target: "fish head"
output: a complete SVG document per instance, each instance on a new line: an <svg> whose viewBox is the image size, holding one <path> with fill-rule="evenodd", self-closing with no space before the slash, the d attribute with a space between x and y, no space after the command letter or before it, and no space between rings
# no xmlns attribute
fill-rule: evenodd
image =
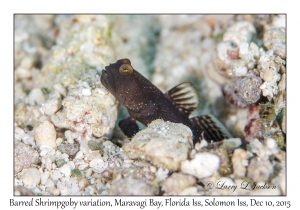
<svg viewBox="0 0 300 210"><path fill-rule="evenodd" d="M125 58L126 59L121 59L117 61L117 62L105 67L106 68L102 70L101 81L101 82L105 88L109 90L109 92L113 94L118 100L121 100L126 94L128 97L128 88L132 83L134 79L134 73L135 71L131 65L131 64L130 60Z"/></svg>

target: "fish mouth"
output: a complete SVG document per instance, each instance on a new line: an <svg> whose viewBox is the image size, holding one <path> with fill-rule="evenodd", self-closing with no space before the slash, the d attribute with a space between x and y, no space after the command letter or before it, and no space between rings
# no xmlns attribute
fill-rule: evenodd
<svg viewBox="0 0 300 210"><path fill-rule="evenodd" d="M116 90L115 84L113 76L111 72L111 70L107 69L110 67L104 67L106 68L102 70L102 74L101 75L100 80L104 87L109 90L112 94L115 94Z"/></svg>

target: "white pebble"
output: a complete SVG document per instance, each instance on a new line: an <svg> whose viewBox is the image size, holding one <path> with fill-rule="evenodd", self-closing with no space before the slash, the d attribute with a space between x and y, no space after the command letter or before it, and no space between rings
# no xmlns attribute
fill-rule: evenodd
<svg viewBox="0 0 300 210"><path fill-rule="evenodd" d="M75 165L73 161L69 161L67 164L70 166L71 170L75 169Z"/></svg>
<svg viewBox="0 0 300 210"><path fill-rule="evenodd" d="M56 188L54 188L51 190L51 194L55 196L60 195L60 190Z"/></svg>
<svg viewBox="0 0 300 210"><path fill-rule="evenodd" d="M45 102L46 99L41 89L37 88L32 90L31 90L28 96L28 102L29 104L34 106L35 105L40 105Z"/></svg>
<svg viewBox="0 0 300 210"><path fill-rule="evenodd" d="M92 168L94 172L99 173L101 173L106 169L105 164L108 162L104 162L102 159L96 158L97 159L93 159L90 163L91 164L89 164L91 168Z"/></svg>
<svg viewBox="0 0 300 210"><path fill-rule="evenodd" d="M75 157L75 159L82 159L83 157L83 152L82 151L78 151Z"/></svg>
<svg viewBox="0 0 300 210"><path fill-rule="evenodd" d="M54 182L50 179L49 178L45 184L45 187L48 188L53 188L54 186Z"/></svg>
<svg viewBox="0 0 300 210"><path fill-rule="evenodd" d="M58 146L62 143L63 139L61 138L57 138L56 141L56 145Z"/></svg>
<svg viewBox="0 0 300 210"><path fill-rule="evenodd" d="M59 169L62 174L63 174L67 177L69 177L71 173L71 169L69 165L67 164L64 165Z"/></svg>
<svg viewBox="0 0 300 210"><path fill-rule="evenodd" d="M65 183L63 182L58 181L56 185L58 189L64 189L65 187Z"/></svg>
<svg viewBox="0 0 300 210"><path fill-rule="evenodd" d="M80 142L80 150L85 154L89 154L90 148L88 146L88 140L84 140Z"/></svg>
<svg viewBox="0 0 300 210"><path fill-rule="evenodd" d="M50 176L53 181L55 181L61 178L61 174L59 170L57 169L53 170L50 171Z"/></svg>
<svg viewBox="0 0 300 210"><path fill-rule="evenodd" d="M61 102L61 98L59 97L57 98L52 98L48 99L45 103L43 103L40 109L40 112L44 115L50 116L54 114L60 109L62 105Z"/></svg>
<svg viewBox="0 0 300 210"><path fill-rule="evenodd" d="M70 195L71 193L71 189L70 188L66 188L62 190L61 191L61 195Z"/></svg>
<svg viewBox="0 0 300 210"><path fill-rule="evenodd" d="M86 172L86 177L89 178L91 177L92 172L92 168L89 168Z"/></svg>
<svg viewBox="0 0 300 210"><path fill-rule="evenodd" d="M91 95L91 90L89 89L82 89L82 95L88 96Z"/></svg>
<svg viewBox="0 0 300 210"><path fill-rule="evenodd" d="M219 157L215 155L210 153L204 152L205 153L200 153L196 154L194 158L191 160L186 160L182 162L181 167L182 172L195 176L200 179L205 178L211 176L214 172L218 170L220 162L220 161Z"/></svg>
<svg viewBox="0 0 300 210"><path fill-rule="evenodd" d="M245 76L247 74L248 70L246 67L239 67L235 69L235 76Z"/></svg>
<svg viewBox="0 0 300 210"><path fill-rule="evenodd" d="M34 136L30 133L31 134L26 133L28 134L25 134L22 138L23 143L29 145L33 145L34 147L35 143L34 140Z"/></svg>
<svg viewBox="0 0 300 210"><path fill-rule="evenodd" d="M17 140L21 140L26 133L25 133L23 129L19 127L15 127L15 139Z"/></svg>
<svg viewBox="0 0 300 210"><path fill-rule="evenodd" d="M45 168L49 171L51 171L52 165L52 160L49 158L47 158L45 162Z"/></svg>
<svg viewBox="0 0 300 210"><path fill-rule="evenodd" d="M61 158L65 160L67 163L68 161L69 155L65 153L64 152L61 156Z"/></svg>
<svg viewBox="0 0 300 210"><path fill-rule="evenodd" d="M87 163L83 163L85 164L82 164L77 168L82 171L83 170L89 166L89 164Z"/></svg>
<svg viewBox="0 0 300 210"><path fill-rule="evenodd" d="M72 182L71 192L72 190L71 195L77 195L78 191L79 193L79 188L77 184L74 182Z"/></svg>
<svg viewBox="0 0 300 210"><path fill-rule="evenodd" d="M168 169L164 169L160 167L157 171L156 174L157 179L160 181L161 181L165 180L168 176L169 170Z"/></svg>
<svg viewBox="0 0 300 210"><path fill-rule="evenodd" d="M16 78L17 77L23 79L29 79L32 75L32 71L28 69L20 67L18 67L15 71Z"/></svg>
<svg viewBox="0 0 300 210"><path fill-rule="evenodd" d="M67 93L66 88L62 85L58 83L59 84L56 84L52 87L59 92L59 93L65 97L66 97Z"/></svg>
<svg viewBox="0 0 300 210"><path fill-rule="evenodd" d="M41 175L41 184L43 184L44 185L48 179L50 174L49 171L44 171L46 172L41 172L40 177Z"/></svg>
<svg viewBox="0 0 300 210"><path fill-rule="evenodd" d="M75 165L79 165L87 163L83 160L76 160L75 163Z"/></svg>
<svg viewBox="0 0 300 210"><path fill-rule="evenodd" d="M40 183L40 181L41 179L39 170L33 167L31 167L26 170L22 176L22 180L25 186L26 185L31 186L35 186Z"/></svg>
<svg viewBox="0 0 300 210"><path fill-rule="evenodd" d="M70 130L66 130L68 131L64 131L66 132L64 133L66 138L68 142L68 143L73 144L74 144L73 135L72 137L72 132Z"/></svg>
<svg viewBox="0 0 300 210"><path fill-rule="evenodd" d="M81 190L86 188L89 184L89 182L87 178L84 178L80 180L79 183L79 189Z"/></svg>
<svg viewBox="0 0 300 210"><path fill-rule="evenodd" d="M56 148L56 131L54 125L48 121L44 121L44 122L34 129L34 136L38 147L40 147L43 145L47 145L53 148Z"/></svg>

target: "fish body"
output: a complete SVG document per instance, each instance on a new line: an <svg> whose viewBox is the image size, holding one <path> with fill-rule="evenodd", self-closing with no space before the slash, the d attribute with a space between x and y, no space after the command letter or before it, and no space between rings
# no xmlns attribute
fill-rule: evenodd
<svg viewBox="0 0 300 210"><path fill-rule="evenodd" d="M176 123L181 123L189 127L193 133L193 140L194 144L200 140L202 136L207 140L219 141L230 136L227 130L212 116L208 115L204 115L192 118L188 116L199 106L200 98L196 89L191 83L183 83L173 88L166 93L165 94L133 68L129 59L121 59L116 62L105 67L105 70L102 69L101 82L120 103L128 109L129 117L124 119L119 122L119 126L125 135L131 137L136 134L139 130L136 120L146 125L157 119L161 119Z"/></svg>

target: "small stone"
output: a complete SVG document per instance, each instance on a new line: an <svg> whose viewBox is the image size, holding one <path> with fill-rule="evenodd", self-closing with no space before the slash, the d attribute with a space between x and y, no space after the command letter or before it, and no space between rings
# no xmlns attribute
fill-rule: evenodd
<svg viewBox="0 0 300 210"><path fill-rule="evenodd" d="M61 138L57 138L56 141L56 145L59 146L60 146L63 141L63 139Z"/></svg>
<svg viewBox="0 0 300 210"><path fill-rule="evenodd" d="M67 164L65 164L59 169L61 173L65 175L66 177L70 177L71 173L71 169L69 165Z"/></svg>
<svg viewBox="0 0 300 210"><path fill-rule="evenodd" d="M159 181L163 181L164 180L168 177L169 171L168 169L164 169L160 167L157 171L155 175L156 175L156 177Z"/></svg>
<svg viewBox="0 0 300 210"><path fill-rule="evenodd" d="M21 171L25 168L29 168L31 165L32 164L38 163L39 159L39 155L37 151L33 149L29 146L21 142L15 144L15 148L14 150L15 156L14 154L15 162L15 166L14 164L15 172L16 173L17 173Z"/></svg>
<svg viewBox="0 0 300 210"><path fill-rule="evenodd" d="M57 90L49 95L49 97L45 103L43 103L40 109L40 110L42 114L50 116L54 114L60 109L62 105L62 101L60 93Z"/></svg>
<svg viewBox="0 0 300 210"><path fill-rule="evenodd" d="M16 78L23 79L28 79L32 77L32 71L29 69L21 67L17 67L19 68L16 68L15 73Z"/></svg>
<svg viewBox="0 0 300 210"><path fill-rule="evenodd" d="M248 71L247 67L237 67L239 68L235 68L235 76L245 76L246 75Z"/></svg>
<svg viewBox="0 0 300 210"><path fill-rule="evenodd" d="M273 174L273 167L270 161L268 160L262 160L257 157L253 158L252 158L248 167L247 172L247 177L251 179L255 182L269 182L269 177L270 179L271 174Z"/></svg>
<svg viewBox="0 0 300 210"><path fill-rule="evenodd" d="M158 189L155 188L155 187L148 184L142 180L140 179L135 179L131 177L126 177L124 178L119 180L113 183L112 184L112 185L109 192L110 195L141 195L139 196L146 195L155 195L158 193Z"/></svg>
<svg viewBox="0 0 300 210"><path fill-rule="evenodd" d="M233 174L237 176L244 177L246 173L247 169L246 168L248 165L248 160L246 159L250 158L250 153L240 148L236 149L235 149L233 154L232 156Z"/></svg>
<svg viewBox="0 0 300 210"><path fill-rule="evenodd" d="M286 33L285 28L281 27L283 28L274 28L269 30L264 33L263 39L263 43L266 48L270 50L274 50L274 53L278 55L282 58L285 59L286 57Z"/></svg>
<svg viewBox="0 0 300 210"><path fill-rule="evenodd" d="M238 80L237 85L237 89L236 87L237 94L241 101L246 104L252 104L258 101L261 95L261 91L260 87L262 83L262 79L259 77L252 75L248 75L245 77L240 77L242 78Z"/></svg>
<svg viewBox="0 0 300 210"><path fill-rule="evenodd" d="M79 191L79 188L77 184L75 183L77 182L72 182L71 191L71 195L77 195Z"/></svg>
<svg viewBox="0 0 300 210"><path fill-rule="evenodd" d="M75 163L73 161L69 161L66 163L70 166L71 170L75 169Z"/></svg>
<svg viewBox="0 0 300 210"><path fill-rule="evenodd" d="M44 122L34 129L34 136L38 147L40 147L43 145L47 145L53 148L56 148L56 131L54 125L48 121L44 121Z"/></svg>
<svg viewBox="0 0 300 210"><path fill-rule="evenodd" d="M47 158L45 162L45 168L49 171L51 171L52 167L52 160L49 158Z"/></svg>
<svg viewBox="0 0 300 210"><path fill-rule="evenodd" d="M149 167L151 172L154 173L156 173L157 169L156 171L156 167L152 166Z"/></svg>
<svg viewBox="0 0 300 210"><path fill-rule="evenodd" d="M84 156L82 151L78 151L74 159L82 159L83 157Z"/></svg>
<svg viewBox="0 0 300 210"><path fill-rule="evenodd" d="M261 138L262 136L262 129L261 122L259 116L259 105L250 105L247 114L247 123L244 129L244 133L245 139L247 142L250 142L257 138Z"/></svg>
<svg viewBox="0 0 300 210"><path fill-rule="evenodd" d="M239 21L234 24L227 29L223 36L223 40L226 41L231 41L238 46L239 46L244 43L249 43L252 37L253 36L251 35L256 33L256 29L255 28L250 22L244 21Z"/></svg>
<svg viewBox="0 0 300 210"><path fill-rule="evenodd" d="M63 159L59 159L55 161L56 166L59 168L63 166L65 163L66 165L66 161Z"/></svg>
<svg viewBox="0 0 300 210"><path fill-rule="evenodd" d="M61 190L61 195L70 195L72 191L71 192L71 188L65 188Z"/></svg>
<svg viewBox="0 0 300 210"><path fill-rule="evenodd" d="M41 89L37 88L32 90L31 90L28 96L28 102L29 104L34 106L35 105L42 105L46 100L46 99Z"/></svg>
<svg viewBox="0 0 300 210"><path fill-rule="evenodd" d="M28 186L35 186L39 184L41 179L39 170L36 168L32 167L30 168L29 168L23 173L22 178L23 183Z"/></svg>
<svg viewBox="0 0 300 210"><path fill-rule="evenodd" d="M23 137L23 136L27 135L26 134L23 129L19 127L15 127L15 129L14 133L15 131L14 136L15 140L19 140L20 141Z"/></svg>
<svg viewBox="0 0 300 210"><path fill-rule="evenodd" d="M91 95L91 90L87 88L86 89L82 89L82 95L88 96Z"/></svg>
<svg viewBox="0 0 300 210"><path fill-rule="evenodd" d="M52 87L59 92L59 93L65 97L66 97L67 93L67 91L65 87L59 83L56 84Z"/></svg>
<svg viewBox="0 0 300 210"><path fill-rule="evenodd" d="M87 178L84 178L80 180L79 183L79 189L82 190L86 188L89 184L89 182Z"/></svg>
<svg viewBox="0 0 300 210"><path fill-rule="evenodd" d="M25 187L21 186L16 186L14 189L14 195L17 196L34 196L35 194L30 190Z"/></svg>
<svg viewBox="0 0 300 210"><path fill-rule="evenodd" d="M196 179L192 176L179 173L173 173L172 175L165 180L162 184L162 190L166 192L165 193L164 195L176 195L180 194L180 192L186 188L195 184L196 183Z"/></svg>
<svg viewBox="0 0 300 210"><path fill-rule="evenodd" d="M74 142L73 138L72 133L70 130L66 130L68 131L65 131L65 136L68 142L68 143L73 144Z"/></svg>
<svg viewBox="0 0 300 210"><path fill-rule="evenodd" d="M85 164L80 164L78 168L78 169L82 171L82 170L86 169L89 165L88 163L83 163Z"/></svg>
<svg viewBox="0 0 300 210"><path fill-rule="evenodd" d="M244 103L237 94L237 89L234 85L230 84L227 84L222 87L222 92L226 100L226 103L230 105L231 106L242 108L248 107L246 106L249 104Z"/></svg>
<svg viewBox="0 0 300 210"><path fill-rule="evenodd" d="M205 152L203 153L197 153L193 159L189 161L190 160L186 160L181 163L181 169L183 173L192 175L200 179L208 177L218 170L220 164L220 160L218 156L215 155L210 153Z"/></svg>
<svg viewBox="0 0 300 210"><path fill-rule="evenodd" d="M104 162L102 159L96 158L92 160L89 164L89 165L92 169L93 171L97 173L101 173L106 170L107 166L107 162Z"/></svg>
<svg viewBox="0 0 300 210"><path fill-rule="evenodd" d="M133 159L137 158L141 158L146 160L151 161L154 166L166 168L170 171L177 171L180 167L181 161L186 160L188 156L188 153L191 148L192 142L192 133L190 129L186 126L182 124L177 123L165 122L159 119L152 122L148 127L143 130L139 132L132 138L131 142L124 145L122 149L127 152L128 156ZM188 141L181 141L184 139L188 139Z"/></svg>
<svg viewBox="0 0 300 210"><path fill-rule="evenodd" d="M89 180L93 171L92 168L90 168L86 170L85 176L86 176Z"/></svg>
<svg viewBox="0 0 300 210"><path fill-rule="evenodd" d="M41 175L41 184L45 185L45 183L46 183L48 179L50 174L49 171L44 171L46 172L41 172L40 177Z"/></svg>
<svg viewBox="0 0 300 210"><path fill-rule="evenodd" d="M229 138L231 139L227 139L223 140L223 142L222 147L228 151L230 151L242 145L242 140L239 138Z"/></svg>
<svg viewBox="0 0 300 210"><path fill-rule="evenodd" d="M100 154L103 154L104 153L103 149L104 149L103 145L99 142L91 140L89 142L88 140L88 145L91 150L96 151L94 150L99 150Z"/></svg>
<svg viewBox="0 0 300 210"><path fill-rule="evenodd" d="M79 177L82 176L81 171L78 169L73 169L71 172L71 176L75 177Z"/></svg>
<svg viewBox="0 0 300 210"><path fill-rule="evenodd" d="M75 156L76 154L79 150L79 148L80 148L78 143L70 144L72 143L62 143L59 147L58 145L58 150L69 155L70 156Z"/></svg>
<svg viewBox="0 0 300 210"><path fill-rule="evenodd" d="M49 188L53 188L54 186L54 182L50 179L48 179L45 184L45 187Z"/></svg>
<svg viewBox="0 0 300 210"><path fill-rule="evenodd" d="M52 194L52 195L56 196L60 195L60 190L56 188L53 188L51 192Z"/></svg>

